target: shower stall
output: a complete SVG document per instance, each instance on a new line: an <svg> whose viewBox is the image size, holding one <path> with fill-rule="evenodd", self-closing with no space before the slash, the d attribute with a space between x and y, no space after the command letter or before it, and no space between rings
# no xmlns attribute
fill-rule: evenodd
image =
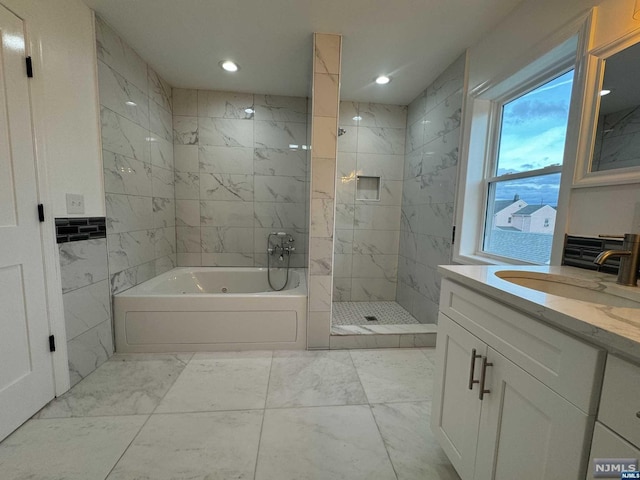
<svg viewBox="0 0 640 480"><path fill-rule="evenodd" d="M464 57L460 57L407 106L341 101L337 160L332 335L347 335L372 333L397 335L430 333L437 322L440 282L437 265L451 263L451 243L460 131L464 69ZM403 342L401 337L398 346L413 346Z"/></svg>

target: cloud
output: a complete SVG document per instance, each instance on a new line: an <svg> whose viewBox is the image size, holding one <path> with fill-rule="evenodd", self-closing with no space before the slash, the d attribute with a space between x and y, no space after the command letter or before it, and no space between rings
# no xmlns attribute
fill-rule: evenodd
<svg viewBox="0 0 640 480"><path fill-rule="evenodd" d="M503 121L508 124L515 125L519 125L527 122L543 120L564 120L565 122L568 115L568 106L566 100L553 102L534 100L521 100L505 107Z"/></svg>

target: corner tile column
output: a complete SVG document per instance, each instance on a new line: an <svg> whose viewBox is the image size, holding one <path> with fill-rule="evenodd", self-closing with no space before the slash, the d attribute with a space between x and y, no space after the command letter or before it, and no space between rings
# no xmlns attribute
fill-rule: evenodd
<svg viewBox="0 0 640 480"><path fill-rule="evenodd" d="M336 170L338 115L341 58L341 36L334 34L323 34L315 33L314 39L313 85L312 92L311 187L309 249L309 310L307 334L307 345L309 349L318 349L329 348L332 300L333 244L335 201L335 174Z"/></svg>

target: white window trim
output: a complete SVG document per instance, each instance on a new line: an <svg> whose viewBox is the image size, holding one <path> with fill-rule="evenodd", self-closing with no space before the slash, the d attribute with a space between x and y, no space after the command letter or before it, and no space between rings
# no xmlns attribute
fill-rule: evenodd
<svg viewBox="0 0 640 480"><path fill-rule="evenodd" d="M551 265L560 264L567 222L570 191L574 175L585 82L584 64L586 60L590 35L593 28L592 11L571 22L557 33L535 48L527 57L536 59L509 69L509 74L497 75L495 79L481 84L466 94L463 111L461 151L456 202L456 238L453 247L453 262L462 264L513 265L537 265L532 263L491 254L482 250L483 244L488 190L486 181L494 164L499 131L499 107L504 102L530 90L573 68L575 70L564 156L551 260Z"/></svg>

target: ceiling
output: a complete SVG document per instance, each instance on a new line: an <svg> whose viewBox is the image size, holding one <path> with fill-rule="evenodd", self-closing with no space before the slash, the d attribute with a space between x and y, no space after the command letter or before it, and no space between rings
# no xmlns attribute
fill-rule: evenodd
<svg viewBox="0 0 640 480"><path fill-rule="evenodd" d="M522 0L83 0L108 23L162 76L174 87L223 90L283 95L307 96L309 91L313 32L343 34L343 49L341 97L345 100L407 105L467 48L508 14ZM240 71L234 74L225 73L217 64L224 59L232 59L240 65ZM374 76L390 73L393 81L384 87L373 84Z"/></svg>

